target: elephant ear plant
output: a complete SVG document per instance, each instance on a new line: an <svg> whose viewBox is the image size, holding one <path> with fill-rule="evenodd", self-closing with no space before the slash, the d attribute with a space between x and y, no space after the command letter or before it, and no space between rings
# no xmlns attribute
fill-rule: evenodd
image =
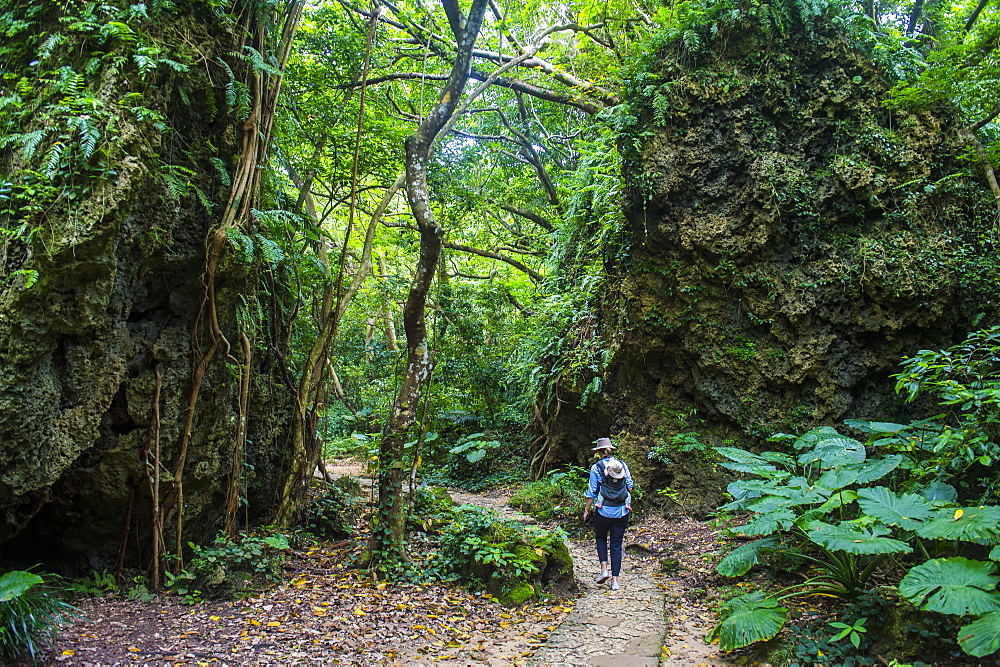
<svg viewBox="0 0 1000 667"><path fill-rule="evenodd" d="M34 662L39 658L42 651L53 644L59 632L59 625L79 616L79 611L73 606L61 600L56 592L46 586L42 577L30 571L12 571L0 576L0 658L16 660L26 656Z"/></svg>
<svg viewBox="0 0 1000 667"><path fill-rule="evenodd" d="M844 436L831 427L819 427L799 436L780 434L770 440L789 442L794 454L772 451L757 454L730 446L717 449L728 460L722 465L749 477L728 485L734 500L719 509L724 513L744 513L748 520L732 532L756 539L733 550L717 564L718 573L731 577L742 576L769 555L784 551L809 563L809 577L774 592L753 591L728 601L709 639L717 638L725 651L775 637L789 617L783 602L795 597L823 595L851 601L865 591L872 575L891 559L908 572L899 583L899 593L921 609L976 619L959 630L958 643L968 654L980 657L1000 650L1000 596L995 587L1000 580L994 560L1000 559L1000 546L993 549L988 560L972 560L959 554L1000 543L1000 507L955 507L955 489L937 480L899 492L885 483L900 487L914 461L905 452L870 456L864 443ZM865 423L875 442L907 428L897 424Z"/></svg>

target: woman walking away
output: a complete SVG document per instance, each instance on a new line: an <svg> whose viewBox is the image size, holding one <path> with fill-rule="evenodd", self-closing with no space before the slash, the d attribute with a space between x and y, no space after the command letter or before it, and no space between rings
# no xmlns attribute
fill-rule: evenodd
<svg viewBox="0 0 1000 667"><path fill-rule="evenodd" d="M614 446L608 438L600 438L593 449L601 458L591 467L583 520L588 521L596 499L596 512L594 516L594 525L597 553L602 571L595 577L598 584L610 580L610 590L619 590L618 579L621 567L623 537L629 522L631 511L631 490L633 486L633 479L625 463L613 457ZM610 550L610 570L609 565L609 546Z"/></svg>

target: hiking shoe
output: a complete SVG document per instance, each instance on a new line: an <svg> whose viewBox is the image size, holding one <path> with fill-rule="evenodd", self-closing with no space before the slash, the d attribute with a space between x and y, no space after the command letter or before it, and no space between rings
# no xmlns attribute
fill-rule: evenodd
<svg viewBox="0 0 1000 667"><path fill-rule="evenodd" d="M613 590L617 590L619 589L619 585L618 582L612 582L610 585L610 589Z"/></svg>
<svg viewBox="0 0 1000 667"><path fill-rule="evenodd" d="M609 572L602 572L595 577L595 579L598 584L602 584L606 582L611 576Z"/></svg>

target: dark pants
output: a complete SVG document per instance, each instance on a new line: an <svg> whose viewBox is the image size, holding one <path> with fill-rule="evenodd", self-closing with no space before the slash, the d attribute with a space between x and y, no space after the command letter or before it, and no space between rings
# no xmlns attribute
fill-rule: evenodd
<svg viewBox="0 0 1000 667"><path fill-rule="evenodd" d="M621 569L623 538L630 519L630 513L621 518L608 518L596 512L594 516L594 524L597 554L601 562L608 562L608 551L610 542L610 563L612 576L618 577Z"/></svg>

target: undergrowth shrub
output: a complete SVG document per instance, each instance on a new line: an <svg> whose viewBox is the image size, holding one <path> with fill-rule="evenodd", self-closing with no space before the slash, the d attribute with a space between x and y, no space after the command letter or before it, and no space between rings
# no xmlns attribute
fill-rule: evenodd
<svg viewBox="0 0 1000 667"><path fill-rule="evenodd" d="M407 519L407 530L416 530L428 533L435 533L439 532L454 521L455 516L454 503L446 489L422 485L414 491L413 499Z"/></svg>
<svg viewBox="0 0 1000 667"><path fill-rule="evenodd" d="M210 546L190 545L194 554L182 574L168 577L168 587L183 597L186 603L200 602L203 596L218 598L226 597L241 598L255 594L279 582L282 576L286 550L290 548L287 537L279 533L266 536L248 534L237 536L234 540L220 534Z"/></svg>
<svg viewBox="0 0 1000 667"><path fill-rule="evenodd" d="M539 520L566 519L579 516L585 507L583 495L587 487L587 469L573 467L565 470L552 472L547 478L531 482L520 488L509 500L510 505Z"/></svg>
<svg viewBox="0 0 1000 667"><path fill-rule="evenodd" d="M758 453L734 447L716 448L728 460L721 465L744 476L727 487L734 500L718 509L745 522L732 532L756 539L738 546L718 563L716 570L727 577L741 577L761 562L766 566L774 555L792 554L809 564L797 582L778 590L756 590L728 601L713 636L726 651L775 637L789 620L788 600L819 595L856 605L879 582L892 581L901 598L899 608L919 608L922 631L931 635L949 635L955 639L930 646L922 659L953 649L955 641L964 653L979 658L1000 652L1000 575L1000 506L987 505L959 485L972 469L992 466L1000 457L1000 327L972 333L965 342L940 352L922 351L904 363L896 387L911 400L922 392L934 396L944 413L908 424L855 420L844 423L869 436L865 442L842 435L830 426L817 427L801 435L778 434L769 439L787 447ZM834 637L860 641L867 630L835 625Z"/></svg>
<svg viewBox="0 0 1000 667"><path fill-rule="evenodd" d="M364 503L363 494L357 481L348 477L340 477L331 484L326 484L309 498L303 509L300 524L303 529L320 540L336 540L345 539L355 534L361 508Z"/></svg>
<svg viewBox="0 0 1000 667"><path fill-rule="evenodd" d="M62 600L59 591L52 586L53 578L49 577L49 584L37 573L17 570L0 576L0 656L13 661L26 657L35 662L44 650L52 646L58 636L60 624L79 617L79 610Z"/></svg>
<svg viewBox="0 0 1000 667"><path fill-rule="evenodd" d="M498 597L504 604L519 605L549 589L564 590L573 587L572 559L565 543L566 534L559 529L548 530L502 519L494 512L469 505L461 505L455 508L455 520L442 536L437 566L444 572L449 572L468 586L484 588Z"/></svg>

